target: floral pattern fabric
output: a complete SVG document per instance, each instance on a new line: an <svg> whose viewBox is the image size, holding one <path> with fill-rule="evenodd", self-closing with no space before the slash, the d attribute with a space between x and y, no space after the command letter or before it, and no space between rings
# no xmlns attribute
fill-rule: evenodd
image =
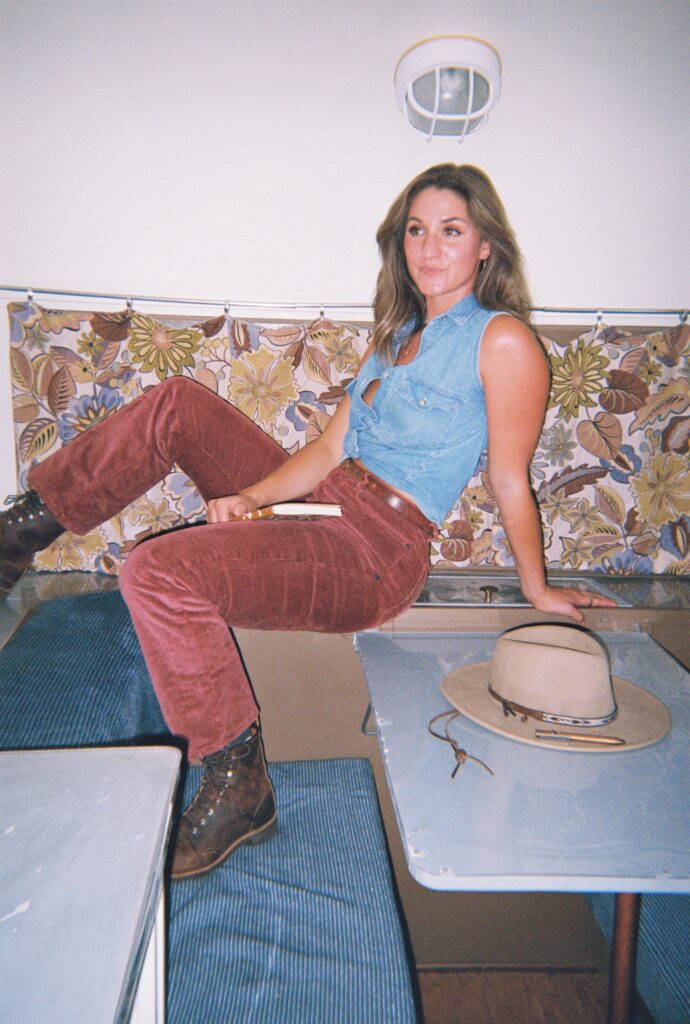
<svg viewBox="0 0 690 1024"><path fill-rule="evenodd" d="M637 330L598 325L574 338L572 329L544 328L541 337L552 367L552 392L544 428L532 465L532 479L543 523L547 564L553 568L622 574L687 573L690 569L690 327ZM9 304L11 373L19 489L26 489L29 467L170 375L188 375L248 414L290 453L320 434L352 378L370 337L368 327L322 319L301 323L252 322L223 316L206 320L155 317L135 312L51 311L30 302ZM192 482L175 469L162 483L84 538L66 534L34 560L37 568L49 570L87 569L115 574L138 539L203 514L203 503ZM432 551L431 564L443 568L512 567L513 561L487 477L485 457L452 510Z"/></svg>

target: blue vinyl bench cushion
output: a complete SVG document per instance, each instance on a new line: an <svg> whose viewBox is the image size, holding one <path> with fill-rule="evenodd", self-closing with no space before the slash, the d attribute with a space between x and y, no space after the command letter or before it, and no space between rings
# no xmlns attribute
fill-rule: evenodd
<svg viewBox="0 0 690 1024"><path fill-rule="evenodd" d="M170 937L169 945L168 1024L219 1024L232 1021L256 1024L411 1024L416 1020L399 918L396 910L372 772L368 761L355 759L277 763L270 767L279 806L279 830L275 837L261 846L240 848L222 867L200 879L172 884L169 895ZM188 785L196 786L200 769L193 769Z"/></svg>

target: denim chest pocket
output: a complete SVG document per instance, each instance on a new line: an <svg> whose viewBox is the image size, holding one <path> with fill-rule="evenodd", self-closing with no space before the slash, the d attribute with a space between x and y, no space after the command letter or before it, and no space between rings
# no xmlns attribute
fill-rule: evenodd
<svg viewBox="0 0 690 1024"><path fill-rule="evenodd" d="M464 403L463 397L408 375L401 383L399 393L401 415L417 439L440 441L454 423L462 414Z"/></svg>

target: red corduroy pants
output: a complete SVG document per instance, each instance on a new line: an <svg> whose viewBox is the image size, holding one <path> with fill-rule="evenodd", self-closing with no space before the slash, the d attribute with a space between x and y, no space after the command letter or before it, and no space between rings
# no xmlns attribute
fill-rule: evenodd
<svg viewBox="0 0 690 1024"><path fill-rule="evenodd" d="M190 526L142 541L129 555L120 576L121 591L129 608L166 722L173 733L187 740L189 757L195 760L221 748L258 718L258 708L229 626L260 629L347 632L380 624L408 607L420 591L428 571L429 537L338 467L313 491L313 499L342 505L343 517L312 521L254 521ZM74 440L30 471L30 483L59 521L75 534L83 534L122 510L177 465L194 482L205 500L239 491L267 475L287 458L285 451L247 417L207 389L184 377L170 378Z"/></svg>

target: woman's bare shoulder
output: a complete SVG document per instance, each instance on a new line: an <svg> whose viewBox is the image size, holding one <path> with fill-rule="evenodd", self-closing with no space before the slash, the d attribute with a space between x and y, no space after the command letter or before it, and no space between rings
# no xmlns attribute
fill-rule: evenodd
<svg viewBox="0 0 690 1024"><path fill-rule="evenodd" d="M548 362L544 348L536 334L527 324L515 317L508 314L499 314L491 319L484 331L480 355L482 362L499 357L536 358L543 362Z"/></svg>
<svg viewBox="0 0 690 1024"><path fill-rule="evenodd" d="M530 346L536 346L541 349L542 347L534 331L525 323L516 317L506 313L499 313L490 320L484 331L483 342L489 345L510 344L526 344Z"/></svg>
<svg viewBox="0 0 690 1024"><path fill-rule="evenodd" d="M515 317L505 314L500 314L491 320L485 330L480 351L480 374L485 381L488 376L498 376L502 379L507 375L525 373L529 374L548 375L548 357L539 339L529 326Z"/></svg>

